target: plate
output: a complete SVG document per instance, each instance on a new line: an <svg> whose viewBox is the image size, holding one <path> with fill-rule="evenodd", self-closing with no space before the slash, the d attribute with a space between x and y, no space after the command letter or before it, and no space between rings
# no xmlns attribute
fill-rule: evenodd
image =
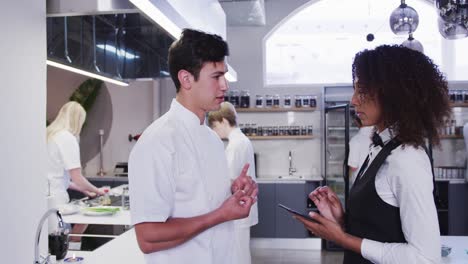
<svg viewBox="0 0 468 264"><path fill-rule="evenodd" d="M75 205L71 204L66 204L59 206L59 208L58 209L61 215L71 215L79 212L79 207Z"/></svg>
<svg viewBox="0 0 468 264"><path fill-rule="evenodd" d="M92 216L106 216L113 215L120 210L119 208L115 207L100 206L98 207L91 207L82 209L82 213L83 215Z"/></svg>

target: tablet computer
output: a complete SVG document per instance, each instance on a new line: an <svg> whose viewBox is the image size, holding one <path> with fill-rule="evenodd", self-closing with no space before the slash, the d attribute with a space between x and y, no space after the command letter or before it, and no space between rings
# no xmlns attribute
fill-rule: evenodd
<svg viewBox="0 0 468 264"><path fill-rule="evenodd" d="M300 216L308 220L314 222L318 222L312 218L307 214L298 212L298 211L288 207L280 203L279 202L278 206L283 209L284 209L289 212L296 215ZM317 209L312 209L309 211L313 211L317 213L318 213Z"/></svg>

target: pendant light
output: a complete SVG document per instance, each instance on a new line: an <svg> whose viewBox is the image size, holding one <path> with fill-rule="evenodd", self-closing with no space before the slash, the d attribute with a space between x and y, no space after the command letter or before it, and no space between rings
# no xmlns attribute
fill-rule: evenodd
<svg viewBox="0 0 468 264"><path fill-rule="evenodd" d="M405 0L401 0L400 6L394 10L391 14L389 21L391 30L395 34L399 35L408 34L415 31L417 29L419 22L419 16L415 9L409 6L405 2Z"/></svg>
<svg viewBox="0 0 468 264"><path fill-rule="evenodd" d="M418 40L414 39L413 35L414 34L410 33L408 39L403 42L402 45L408 48L418 51L422 53L424 53L424 49L422 45Z"/></svg>
<svg viewBox="0 0 468 264"><path fill-rule="evenodd" d="M438 24L439 31L442 36L447 39L456 39L463 38L468 36L468 0L436 0L435 3L438 10L439 15Z"/></svg>

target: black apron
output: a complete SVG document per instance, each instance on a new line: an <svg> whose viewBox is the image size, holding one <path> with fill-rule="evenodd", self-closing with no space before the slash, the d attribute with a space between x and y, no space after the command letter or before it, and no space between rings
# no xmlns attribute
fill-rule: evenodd
<svg viewBox="0 0 468 264"><path fill-rule="evenodd" d="M399 208L386 203L379 196L375 188L375 178L377 173L384 162L391 152L401 144L395 139L391 139L377 155L370 165L366 166L370 157L368 157L361 168L349 194L348 205L348 210L346 213L346 220L345 224L346 232L354 236L373 240L381 242L396 243L406 243L401 225ZM344 259L343 263L348 264L371 263L360 255L349 250L345 250ZM364 174L362 172L368 167Z"/></svg>

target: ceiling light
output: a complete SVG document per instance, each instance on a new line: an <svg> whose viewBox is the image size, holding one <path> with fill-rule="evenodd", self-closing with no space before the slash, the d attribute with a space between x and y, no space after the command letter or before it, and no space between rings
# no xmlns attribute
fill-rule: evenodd
<svg viewBox="0 0 468 264"><path fill-rule="evenodd" d="M422 53L424 53L424 49L422 45L418 40L414 39L413 35L414 34L410 33L408 39L403 42L402 45L408 48L418 51Z"/></svg>
<svg viewBox="0 0 468 264"><path fill-rule="evenodd" d="M401 0L400 6L394 10L391 14L389 21L391 30L397 35L408 34L413 32L417 29L419 22L419 16L415 9L405 4L405 0Z"/></svg>
<svg viewBox="0 0 468 264"><path fill-rule="evenodd" d="M169 33L174 39L178 39L180 36L182 31L180 27L178 26L172 21L156 6L148 0L130 0L131 3L136 6L139 10L145 14L157 24Z"/></svg>
<svg viewBox="0 0 468 264"><path fill-rule="evenodd" d="M122 86L128 86L129 84L125 82L117 80L101 75L86 71L60 63L49 60L47 60L47 65L48 65L59 68L76 73L87 76L92 78L99 79L103 81L111 83Z"/></svg>
<svg viewBox="0 0 468 264"><path fill-rule="evenodd" d="M95 45L99 48L107 51L118 55L120 57L124 57L127 59L135 59L139 58L139 56L126 51L127 50L121 49L116 49L114 46L105 44L97 44L99 45Z"/></svg>
<svg viewBox="0 0 468 264"><path fill-rule="evenodd" d="M447 39L456 39L463 38L468 36L468 1L464 0L436 0L435 3L438 10L439 15L439 19L438 23L439 31L442 36Z"/></svg>

